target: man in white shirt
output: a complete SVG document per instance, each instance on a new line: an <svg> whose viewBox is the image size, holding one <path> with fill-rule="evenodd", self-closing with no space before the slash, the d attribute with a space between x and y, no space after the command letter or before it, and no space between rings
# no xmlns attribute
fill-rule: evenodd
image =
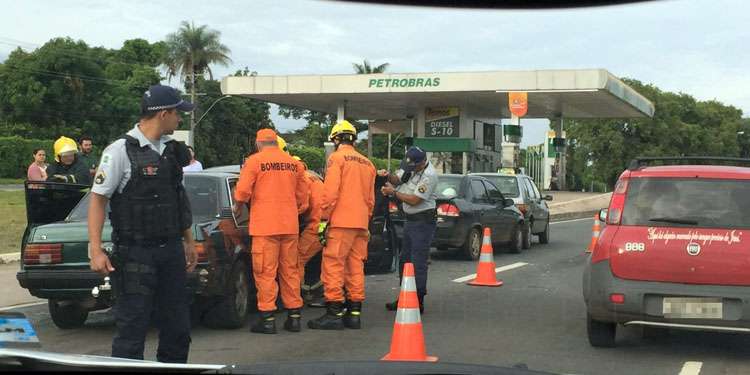
<svg viewBox="0 0 750 375"><path fill-rule="evenodd" d="M183 172L195 172L202 171L203 169L202 164L198 161L195 159L195 155L194 150L192 146L187 146L190 152L191 159L190 164L184 167L183 168Z"/></svg>

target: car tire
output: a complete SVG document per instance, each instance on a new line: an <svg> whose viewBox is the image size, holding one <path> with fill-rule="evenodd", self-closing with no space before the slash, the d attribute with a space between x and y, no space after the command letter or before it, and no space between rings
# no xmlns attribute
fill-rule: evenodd
<svg viewBox="0 0 750 375"><path fill-rule="evenodd" d="M75 301L58 300L50 299L48 303L49 312L52 320L57 327L61 329L72 329L82 327L87 319L89 312L88 310L83 308L80 304Z"/></svg>
<svg viewBox="0 0 750 375"><path fill-rule="evenodd" d="M615 347L616 323L604 322L595 320L587 313L587 327L588 339L591 346L596 347Z"/></svg>
<svg viewBox="0 0 750 375"><path fill-rule="evenodd" d="M522 245L522 249L530 249L532 245L532 234L531 232L533 223L529 222L523 226Z"/></svg>
<svg viewBox="0 0 750 375"><path fill-rule="evenodd" d="M523 245L523 233L524 229L522 228L525 226L522 222L521 224L517 224L514 228L514 232L511 238L509 245L509 251L516 254L521 252Z"/></svg>
<svg viewBox="0 0 750 375"><path fill-rule="evenodd" d="M221 299L219 303L210 308L204 315L203 320L203 324L210 328L229 329L240 328L245 324L250 306L250 294L252 289L250 285L248 267L244 260L239 260L233 268L230 277L231 282L230 284L231 290Z"/></svg>
<svg viewBox="0 0 750 375"><path fill-rule="evenodd" d="M548 244L549 242L549 234L550 224L549 219L546 224L545 229L544 231L538 234L539 242L542 244Z"/></svg>
<svg viewBox="0 0 750 375"><path fill-rule="evenodd" d="M481 252L482 239L480 231L476 228L472 228L470 231L464 244L462 247L462 253L466 259L475 261L479 259Z"/></svg>

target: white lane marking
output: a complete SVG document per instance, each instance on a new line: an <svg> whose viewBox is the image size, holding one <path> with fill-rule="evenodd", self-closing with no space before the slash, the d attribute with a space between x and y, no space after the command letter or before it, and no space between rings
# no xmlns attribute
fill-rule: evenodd
<svg viewBox="0 0 750 375"><path fill-rule="evenodd" d="M20 304L16 305L10 306L0 308L0 312L5 311L22 308L27 307L35 306L45 304L47 304L47 302L35 302L33 303Z"/></svg>
<svg viewBox="0 0 750 375"><path fill-rule="evenodd" d="M529 264L524 262L519 262L511 264L495 268L495 272L497 273L517 268L522 267ZM475 279L477 275L476 273L469 275L452 280L453 282L460 283Z"/></svg>
<svg viewBox="0 0 750 375"><path fill-rule="evenodd" d="M550 222L549 224L551 225L558 224L575 222L588 220L589 221L593 221L593 218L589 217L590 218L585 218L577 219L562 221Z"/></svg>
<svg viewBox="0 0 750 375"><path fill-rule="evenodd" d="M697 375L700 373L702 366L703 362L699 362L687 361L689 362L685 362L680 372L679 371L679 375Z"/></svg>

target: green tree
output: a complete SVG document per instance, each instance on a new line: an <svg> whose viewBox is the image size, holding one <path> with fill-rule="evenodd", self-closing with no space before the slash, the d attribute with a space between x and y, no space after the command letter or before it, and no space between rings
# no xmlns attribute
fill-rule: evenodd
<svg viewBox="0 0 750 375"><path fill-rule="evenodd" d="M580 189L592 181L605 183L611 189L622 171L626 168L629 161L638 156L739 156L742 145L749 145L747 140L738 135L742 124L742 110L716 101L698 101L688 94L667 92L632 79L625 79L626 83L653 102L655 106L654 118L626 119L567 120L565 127L569 143L567 150L567 180L573 182L571 188Z"/></svg>
<svg viewBox="0 0 750 375"><path fill-rule="evenodd" d="M354 63L352 65L356 74L373 74L384 73L390 65L389 63L384 63L374 67L372 67L368 60L364 59L362 64Z"/></svg>
<svg viewBox="0 0 750 375"><path fill-rule="evenodd" d="M196 103L196 81L208 74L209 80L213 80L213 74L210 67L211 64L218 64L226 67L231 60L229 57L230 49L220 42L220 31L209 29L207 25L196 26L193 22L183 21L177 31L166 36L166 46L162 61L166 67L168 80L179 75L184 82L186 87L190 92L192 102ZM194 121L192 121L197 114L194 111L191 115L191 138L188 143L193 144Z"/></svg>
<svg viewBox="0 0 750 375"><path fill-rule="evenodd" d="M266 103L252 99L239 97L230 97L217 102L201 121L195 130L195 143L196 157L207 167L220 165L239 164L253 149L255 133L261 128L273 128L269 113L270 106ZM208 106L223 96L220 89L220 81L200 79L197 83L197 89L207 94L201 97L197 104L201 106ZM235 72L236 76L248 75L247 70Z"/></svg>

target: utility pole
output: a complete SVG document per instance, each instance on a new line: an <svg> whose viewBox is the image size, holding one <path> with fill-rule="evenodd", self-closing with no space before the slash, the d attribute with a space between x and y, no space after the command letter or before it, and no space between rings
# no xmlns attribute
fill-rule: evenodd
<svg viewBox="0 0 750 375"><path fill-rule="evenodd" d="M191 52L191 62L190 60L191 67L190 72L191 70L191 103L196 104L195 75L195 69L193 52ZM194 140L195 118L195 112L193 109L190 116L190 130L188 140L188 145L194 148Z"/></svg>

